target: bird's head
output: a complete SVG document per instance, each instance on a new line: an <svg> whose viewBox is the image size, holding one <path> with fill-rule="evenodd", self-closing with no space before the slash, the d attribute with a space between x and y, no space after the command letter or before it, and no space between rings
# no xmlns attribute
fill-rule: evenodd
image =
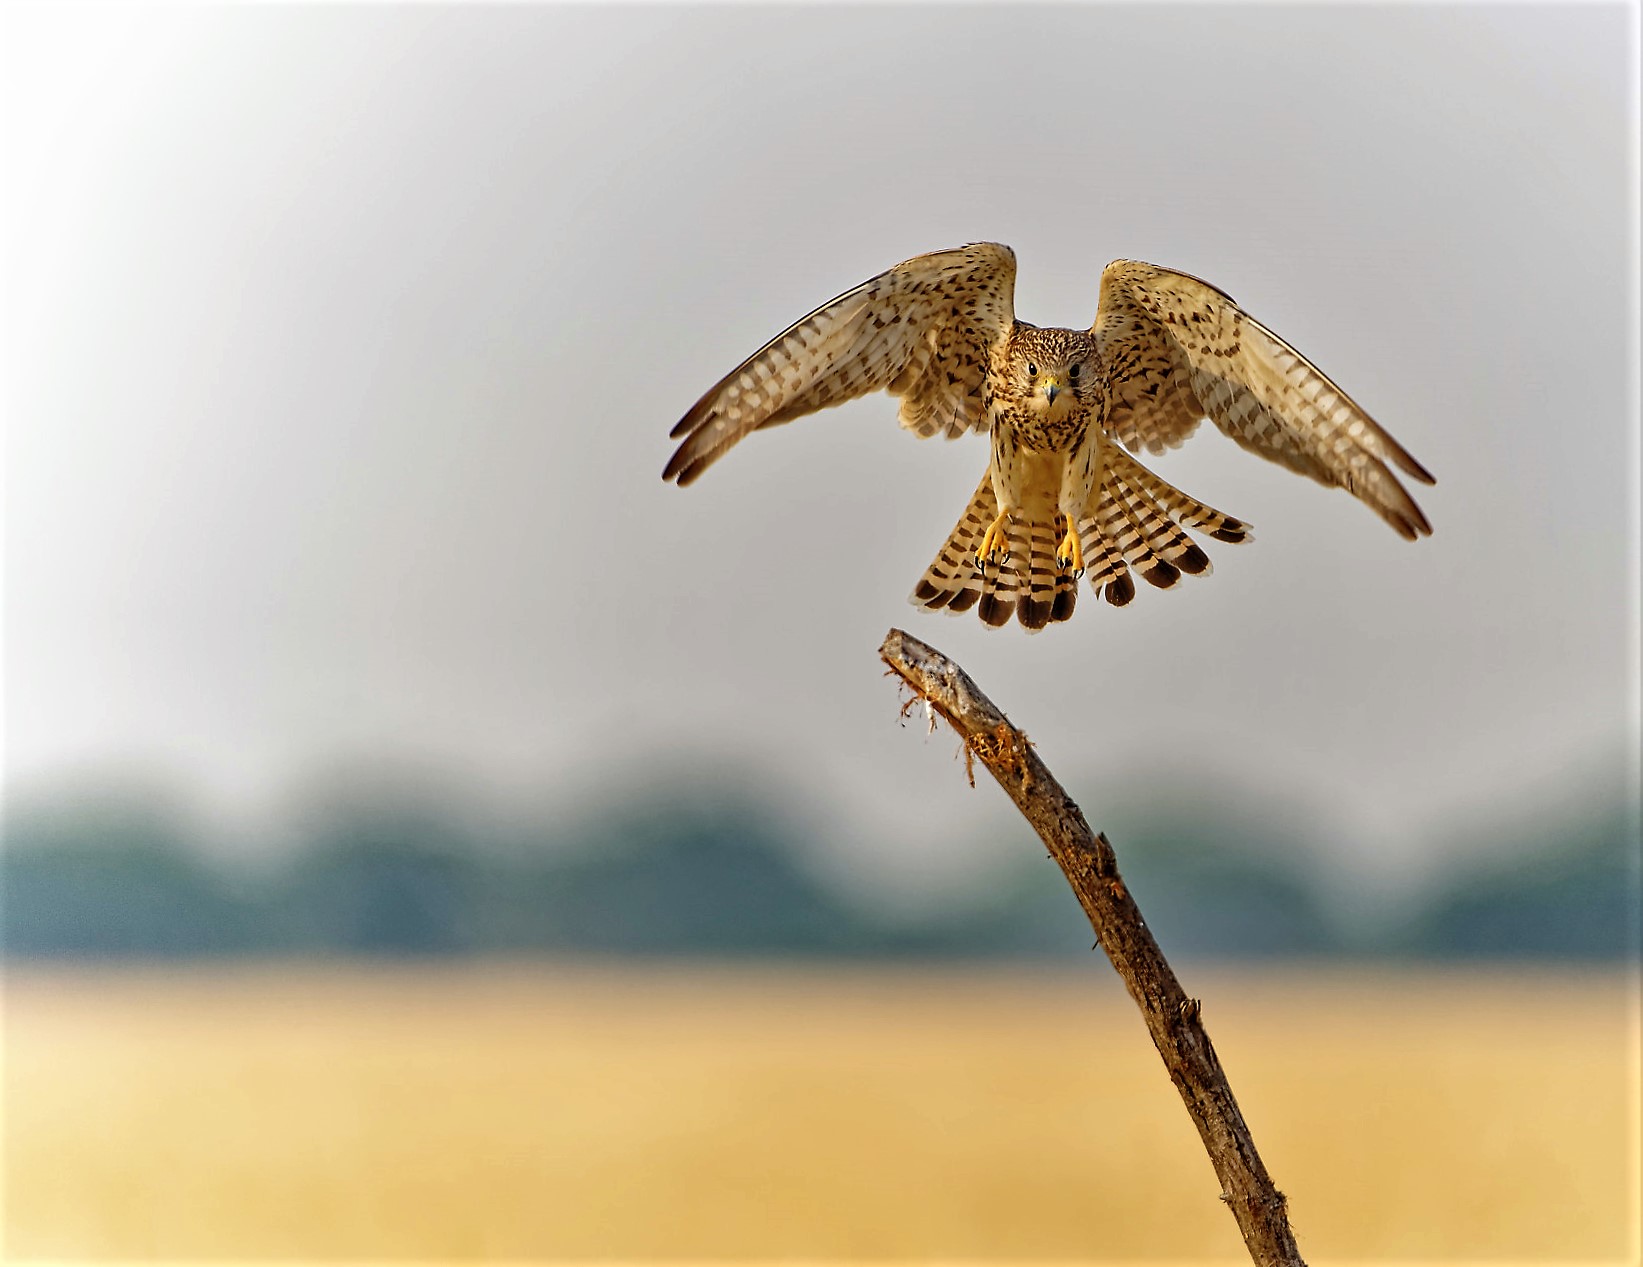
<svg viewBox="0 0 1643 1267"><path fill-rule="evenodd" d="M1086 333L1072 330L1022 326L1015 331L1009 350L1009 375L1021 402L1034 409L1059 414L1085 401L1093 382L1095 361L1093 338Z"/></svg>

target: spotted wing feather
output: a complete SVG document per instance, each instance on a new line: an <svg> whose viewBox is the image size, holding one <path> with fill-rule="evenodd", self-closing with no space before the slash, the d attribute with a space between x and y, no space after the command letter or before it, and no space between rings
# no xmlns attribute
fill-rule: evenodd
<svg viewBox="0 0 1643 1267"><path fill-rule="evenodd" d="M901 424L922 436L986 429L985 386L989 354L1013 326L1014 253L1002 244L979 243L910 259L831 300L777 336L708 391L671 431L682 442L665 468L663 477L687 486L745 435L881 389L901 397Z"/></svg>
<svg viewBox="0 0 1643 1267"><path fill-rule="evenodd" d="M1100 344L1112 395L1107 424L1112 435L1128 447L1158 453L1183 443L1205 415L1242 447L1327 485L1344 487L1366 503L1403 536L1412 539L1431 532L1427 519L1387 464L1424 483L1434 483L1432 475L1331 380L1290 345L1238 307L1228 295L1195 277L1143 263L1119 260L1104 270L1097 319L1092 329Z"/></svg>

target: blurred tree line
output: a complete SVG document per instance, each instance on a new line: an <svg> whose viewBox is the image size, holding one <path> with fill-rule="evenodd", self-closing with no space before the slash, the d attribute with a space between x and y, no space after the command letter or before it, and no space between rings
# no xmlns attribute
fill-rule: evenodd
<svg viewBox="0 0 1643 1267"><path fill-rule="evenodd" d="M934 911L889 913L827 881L804 834L766 800L698 779L525 830L486 829L420 795L339 795L306 808L294 845L253 866L209 845L185 802L156 793L88 792L6 809L0 867L0 947L7 956L131 957L566 954L871 958L1060 956L1089 953L1090 934L1062 878L1030 843L979 893ZM1637 810L1620 794L1590 802L1554 826L1493 823L1490 851L1380 919L1347 921L1304 853L1257 814L1177 810L1113 831L1127 881L1168 953L1232 958L1327 956L1438 959L1615 960L1638 955Z"/></svg>

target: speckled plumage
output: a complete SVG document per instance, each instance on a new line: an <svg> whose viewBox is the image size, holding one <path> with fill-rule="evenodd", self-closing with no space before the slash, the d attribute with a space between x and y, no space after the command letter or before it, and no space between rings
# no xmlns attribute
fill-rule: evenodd
<svg viewBox="0 0 1643 1267"><path fill-rule="evenodd" d="M1016 618L1031 631L1072 616L1081 568L1092 587L1118 606L1134 597L1133 574L1162 589L1209 569L1209 559L1184 531L1190 528L1227 542L1249 539L1248 526L1176 490L1124 450L1160 453L1180 445L1206 416L1242 447L1325 484L1347 488L1409 540L1431 532L1429 523L1387 464L1424 483L1433 477L1322 372L1213 286L1188 275L1133 261L1116 260L1103 271L1097 317L1090 331L1034 327L1014 317L1015 254L1000 243L979 243L913 258L847 291L777 336L707 392L672 430L681 441L663 476L687 486L744 435L880 389L900 398L900 423L922 437L984 432L992 441L990 466L964 514L912 594L917 605L957 612L973 608L991 626Z"/></svg>

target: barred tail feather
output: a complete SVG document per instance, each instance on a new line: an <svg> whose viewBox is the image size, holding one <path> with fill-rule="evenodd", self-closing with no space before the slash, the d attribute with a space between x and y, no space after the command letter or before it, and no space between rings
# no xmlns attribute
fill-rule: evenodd
<svg viewBox="0 0 1643 1267"><path fill-rule="evenodd" d="M1145 490L1127 482L1119 486L1126 516L1141 537L1154 562L1142 571L1148 582L1160 588L1169 588L1178 582L1183 573L1202 574L1210 570L1210 562L1207 556L1167 515L1158 503Z"/></svg>
<svg viewBox="0 0 1643 1267"><path fill-rule="evenodd" d="M1093 590L1104 595L1112 605L1123 606L1134 594L1133 582L1129 579L1127 564L1102 525L1109 514L1113 512L1111 493L1102 493L1096 514L1080 519L1079 532L1087 567L1086 575Z"/></svg>
<svg viewBox="0 0 1643 1267"><path fill-rule="evenodd" d="M982 579L975 563L976 548L997 513L997 504L990 473L984 475L972 499L947 540L917 584L910 598L913 603L930 609L961 613L976 605L982 594Z"/></svg>
<svg viewBox="0 0 1643 1267"><path fill-rule="evenodd" d="M964 514L913 591L911 602L930 609L961 613L975 607L982 622L997 628L1015 618L1029 631L1036 632L1048 624L1069 619L1076 605L1077 578L1059 565L1056 558L1057 536L1054 512L1036 504L1015 514L1006 529L1010 555L1001 563L980 568L975 561L976 549L998 510L990 475L984 476Z"/></svg>
<svg viewBox="0 0 1643 1267"><path fill-rule="evenodd" d="M999 564L982 567L980 581L981 591L977 614L984 624L995 628L1005 626L1017 610L1017 581L1016 566L1023 544L1015 530L1010 534L1010 557Z"/></svg>
<svg viewBox="0 0 1643 1267"><path fill-rule="evenodd" d="M1145 512L1137 510L1131 489L1120 482L1116 491L1124 522L1119 545L1132 572L1141 576L1148 584L1161 589L1171 588L1180 581L1181 572L1155 551L1153 543L1157 525L1151 522Z"/></svg>
<svg viewBox="0 0 1643 1267"><path fill-rule="evenodd" d="M1105 454L1102 478L1086 514L1079 523L1091 586L1115 606L1125 605L1135 597L1134 572L1157 588L1172 588L1183 574L1208 575L1213 565L1201 547L1182 530L1190 526L1222 541L1237 542L1253 539L1249 525L1193 499L1165 481L1114 445Z"/></svg>
<svg viewBox="0 0 1643 1267"><path fill-rule="evenodd" d="M1197 501L1165 481L1124 451L1113 446L1108 453L1108 467L1127 484L1145 490L1158 504L1166 515L1182 526L1198 529L1216 539L1233 543L1254 540L1250 525Z"/></svg>
<svg viewBox="0 0 1643 1267"><path fill-rule="evenodd" d="M1049 618L1050 622L1061 622L1070 619L1076 606L1079 574L1064 569L1057 565L1054 572L1054 581Z"/></svg>
<svg viewBox="0 0 1643 1267"><path fill-rule="evenodd" d="M1094 552L1085 545L1086 561L1098 554L1103 558L1103 568L1091 574L1091 584L1112 606L1125 606L1133 599L1135 592L1128 553L1124 546L1131 530L1122 509L1110 467L1102 480L1095 517L1090 522L1097 537L1097 546Z"/></svg>
<svg viewBox="0 0 1643 1267"><path fill-rule="evenodd" d="M1076 597L1076 579L1058 564L1056 553L1059 537L1054 516L1041 516L1012 525L1012 544L1016 538L1018 528L1025 551L1018 561L1012 552L1011 565L1015 566L1018 598L1017 614L1021 624L1030 631L1037 631L1053 620L1065 620L1071 616Z"/></svg>
<svg viewBox="0 0 1643 1267"><path fill-rule="evenodd" d="M1125 606L1136 596L1136 574L1156 588L1172 588L1183 575L1207 575L1212 569L1208 554L1185 532L1188 527L1225 542L1251 540L1250 525L1199 502L1164 481L1114 444L1102 456L1101 477L1076 525L1091 588L1113 606ZM1030 632L1070 618L1075 608L1078 578L1058 563L1059 525L1054 495L1037 486L1028 491L1025 504L1014 509L1007 528L1008 558L980 567L974 553L998 513L991 474L984 475L966 509L909 598L915 605L959 614L974 608L982 622L998 628L1015 619Z"/></svg>

